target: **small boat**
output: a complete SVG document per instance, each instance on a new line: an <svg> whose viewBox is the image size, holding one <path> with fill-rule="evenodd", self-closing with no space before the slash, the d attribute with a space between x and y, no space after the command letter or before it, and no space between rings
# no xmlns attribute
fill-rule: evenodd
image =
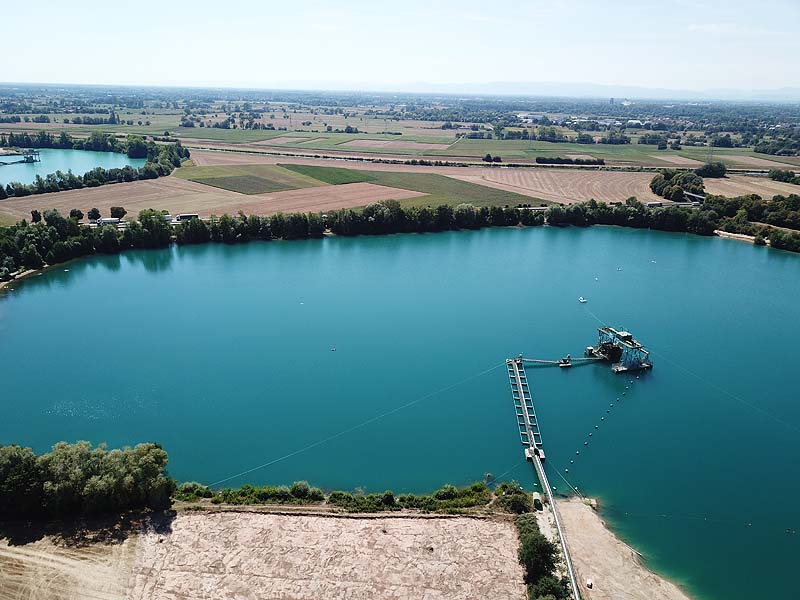
<svg viewBox="0 0 800 600"><path fill-rule="evenodd" d="M561 368L568 368L572 366L571 362L571 358L569 354L566 357L559 360L557 365Z"/></svg>
<svg viewBox="0 0 800 600"><path fill-rule="evenodd" d="M581 303L585 303L588 301L582 296L580 296L578 300Z"/></svg>
<svg viewBox="0 0 800 600"><path fill-rule="evenodd" d="M334 346L335 347L331 347L331 351L334 352L336 352L336 347Z"/></svg>

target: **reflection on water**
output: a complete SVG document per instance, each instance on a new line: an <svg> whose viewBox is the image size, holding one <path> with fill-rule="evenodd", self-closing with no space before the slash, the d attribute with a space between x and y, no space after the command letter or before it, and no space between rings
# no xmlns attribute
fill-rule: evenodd
<svg viewBox="0 0 800 600"><path fill-rule="evenodd" d="M210 483L270 462L229 484L281 484L304 478L326 488L429 492L443 484L480 480L487 471L533 486L533 472L522 456L503 359L521 352L532 359L577 356L597 339L597 318L632 331L653 353L654 369L636 379L617 376L604 364L569 369L532 368L529 373L549 465L606 506L606 519L651 560L650 565L689 582L700 595L727 599L790 598L799 540L772 526L795 527L800 481L793 474L800 455L796 426L800 421L794 374L785 364L800 334L798 256L716 239L612 228L511 228L470 232L190 247L134 251L72 262L16 285L18 290L0 300L1 443L20 442L42 451L61 439L102 441L114 446L157 440L169 453L171 475ZM736 526L743 484L749 506L769 506L769 511L751 516L753 527ZM324 439L324 445L269 462ZM705 518L688 520L677 517L689 513ZM732 563L741 577L729 577Z"/></svg>
<svg viewBox="0 0 800 600"><path fill-rule="evenodd" d="M174 259L175 250L171 248L167 250L145 250L127 251L121 255L132 264L142 266L147 272L156 273L168 270L172 267L172 263Z"/></svg>

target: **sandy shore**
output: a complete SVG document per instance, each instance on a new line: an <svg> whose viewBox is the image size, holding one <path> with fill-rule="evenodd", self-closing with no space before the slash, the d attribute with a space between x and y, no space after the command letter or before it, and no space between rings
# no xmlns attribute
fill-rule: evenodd
<svg viewBox="0 0 800 600"><path fill-rule="evenodd" d="M568 544L570 555L576 568L582 597L591 600L617 600L621 599L648 600L690 600L689 596L674 584L650 571L643 563L641 556L634 550L615 536L606 526L597 511L578 498L556 501ZM585 584L590 577L594 583L592 589L588 589Z"/></svg>
<svg viewBox="0 0 800 600"><path fill-rule="evenodd" d="M44 270L44 269L37 270L31 269L23 272L19 274L13 279L8 281L0 282L0 292L6 287L13 283L21 280L37 273Z"/></svg>
<svg viewBox="0 0 800 600"><path fill-rule="evenodd" d="M722 238L745 242L753 244L756 236L749 236L751 235L733 233L720 230L715 230L714 234Z"/></svg>

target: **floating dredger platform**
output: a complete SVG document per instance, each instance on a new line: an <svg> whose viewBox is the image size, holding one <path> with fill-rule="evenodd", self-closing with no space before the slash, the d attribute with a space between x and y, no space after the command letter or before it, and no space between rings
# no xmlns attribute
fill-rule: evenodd
<svg viewBox="0 0 800 600"><path fill-rule="evenodd" d="M603 327L598 329L599 340L597 346L586 347L585 356L603 359L612 364L612 370L616 373L649 369L653 366L649 359L649 353L643 345L633 338L632 334L626 331L619 331L610 327Z"/></svg>

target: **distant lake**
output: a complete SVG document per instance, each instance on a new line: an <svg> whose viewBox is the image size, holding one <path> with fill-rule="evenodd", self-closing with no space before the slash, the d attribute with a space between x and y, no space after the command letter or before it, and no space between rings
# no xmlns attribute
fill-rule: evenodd
<svg viewBox="0 0 800 600"><path fill-rule="evenodd" d="M528 369L552 484L567 492L561 473L586 494L600 499L604 517L658 569L704 599L796 598L800 535L785 530L799 527L800 399L792 361L800 335L800 256L716 238L605 227L583 229L538 227L411 235L187 247L125 253L72 262L17 284L0 299L1 443L18 443L45 452L57 440L107 442L111 447L157 440L169 451L171 473L178 479L213 483L235 475L225 485L288 483L302 478L325 488L428 492L445 483L467 484L489 473L534 487L533 469L524 461L504 360L522 353L531 358L581 356L585 347L596 342L599 320L629 330L652 351L653 370L639 377L613 374L608 365Z"/></svg>
<svg viewBox="0 0 800 600"><path fill-rule="evenodd" d="M145 164L145 159L132 159L121 153L55 149L40 149L41 162L35 163L21 163L6 165L0 165L0 184L5 185L11 182L32 183L37 175L44 177L48 174L60 170L66 172L71 169L75 175L82 175L96 167L111 168L120 168L128 165L139 168ZM0 162L5 162L22 159L22 157L16 157L3 154L0 158Z"/></svg>

